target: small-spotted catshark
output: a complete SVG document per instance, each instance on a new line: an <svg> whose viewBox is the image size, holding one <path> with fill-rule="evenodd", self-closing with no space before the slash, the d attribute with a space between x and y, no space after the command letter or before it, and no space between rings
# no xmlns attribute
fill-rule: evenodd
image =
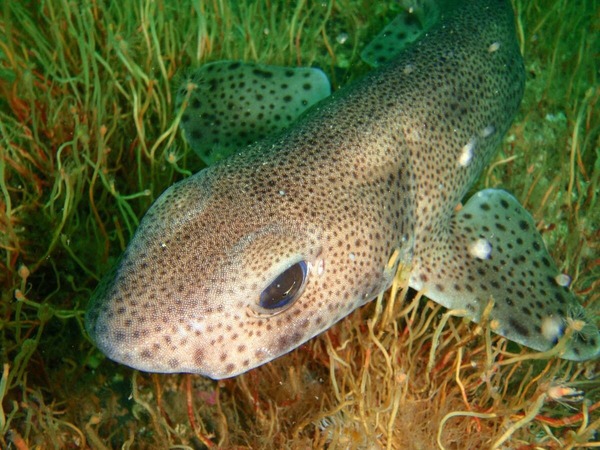
<svg viewBox="0 0 600 450"><path fill-rule="evenodd" d="M508 0L441 1L437 21L400 53L365 76L316 104L280 133L262 139L167 189L149 209L124 254L93 295L86 317L87 330L100 349L113 360L147 372L194 372L216 379L234 376L289 352L388 289L400 264L409 271L409 285L441 304L478 322L492 301L487 321L493 332L542 352L561 342L563 359L582 360L599 357L600 337L596 324L588 317L550 257L529 213L506 191L489 189L476 193L460 208L461 200L495 152L515 115L524 91L524 67L515 36L513 13ZM288 88L281 78L298 76L292 69L278 74L268 68L226 62L214 67L207 90L217 92L222 85L263 102L263 95ZM184 130L200 141L211 126L232 128L245 120L241 110L237 116L203 115L206 126L194 128L184 113ZM230 97L225 94L206 102L226 114ZM199 109L204 99L195 97L190 107ZM266 109L277 110L279 105L266 100ZM245 115L263 116L261 107ZM289 103L293 97L284 95L280 104ZM311 81L300 85L310 92Z"/></svg>

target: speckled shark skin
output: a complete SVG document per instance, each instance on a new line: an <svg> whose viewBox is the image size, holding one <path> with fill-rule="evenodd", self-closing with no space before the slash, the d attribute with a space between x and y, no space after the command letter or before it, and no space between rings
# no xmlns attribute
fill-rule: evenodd
<svg viewBox="0 0 600 450"><path fill-rule="evenodd" d="M439 22L423 37L391 61L317 105L292 128L249 148L168 188L153 204L116 267L104 279L93 296L86 318L87 330L100 349L113 360L147 372L194 372L216 379L234 376L285 354L326 329L389 287L399 263L410 269L410 286L423 290L430 298L479 322L489 300L494 301L489 324L496 333L537 350L551 349L570 326L576 328L561 357L576 360L598 357L599 331L564 284L529 216L511 195L497 189L476 193L458 212L458 205L498 147L519 106L524 87L524 69L514 33L513 13L507 0L473 0L442 6ZM283 303L260 302L281 274L289 274L295 294Z"/></svg>

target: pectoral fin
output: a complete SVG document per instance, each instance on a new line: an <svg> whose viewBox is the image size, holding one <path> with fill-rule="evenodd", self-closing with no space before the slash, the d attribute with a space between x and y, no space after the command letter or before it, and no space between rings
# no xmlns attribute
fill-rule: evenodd
<svg viewBox="0 0 600 450"><path fill-rule="evenodd" d="M466 316L477 322L481 320L482 313L491 299L494 305L489 317L491 329L501 335L536 350L545 351L553 347L564 334L568 327L572 327L573 333L562 357L573 360L583 360L598 357L600 350L600 335L596 324L588 316L576 297L568 288L569 278L559 272L549 255L531 216L511 195L504 191L489 189L476 193L455 216L451 222L447 238L425 250L417 258L417 266L410 283L413 287L424 290L431 299L449 308L463 311Z"/></svg>
<svg viewBox="0 0 600 450"><path fill-rule="evenodd" d="M304 111L330 94L331 90L328 78L321 70L314 68L292 68L237 61L218 61L201 66L186 79L178 91L177 105L179 109L187 99L187 107L182 115L181 123L186 139L192 148L205 163L209 165L228 156L254 142L283 130L295 121Z"/></svg>

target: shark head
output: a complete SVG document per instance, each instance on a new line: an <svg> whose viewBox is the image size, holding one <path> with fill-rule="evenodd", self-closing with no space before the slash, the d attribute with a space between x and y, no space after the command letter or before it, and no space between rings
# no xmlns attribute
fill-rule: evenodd
<svg viewBox="0 0 600 450"><path fill-rule="evenodd" d="M112 271L104 278L94 294L86 318L87 330L99 348L111 359L141 370L157 372L193 372L216 378L234 376L288 352L327 328L386 287L395 270L380 270L386 265L380 246L373 246L373 234L384 236L373 228L371 214L352 219L352 229L340 225L342 216L351 213L333 205L327 210L311 206L319 195L309 183L289 182L285 163L263 160L246 171L238 164L218 164L170 187L159 197L146 214L127 249ZM351 238L360 245L347 249L347 240ZM248 159L250 152L240 157Z"/></svg>

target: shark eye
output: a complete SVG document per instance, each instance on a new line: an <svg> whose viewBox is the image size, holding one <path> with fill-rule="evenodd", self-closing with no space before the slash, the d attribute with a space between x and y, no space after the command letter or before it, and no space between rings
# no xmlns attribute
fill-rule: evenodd
<svg viewBox="0 0 600 450"><path fill-rule="evenodd" d="M277 312L283 308L293 303L298 297L301 292L307 277L307 263L304 261L299 261L285 270L261 293L259 301L259 306L268 312Z"/></svg>

